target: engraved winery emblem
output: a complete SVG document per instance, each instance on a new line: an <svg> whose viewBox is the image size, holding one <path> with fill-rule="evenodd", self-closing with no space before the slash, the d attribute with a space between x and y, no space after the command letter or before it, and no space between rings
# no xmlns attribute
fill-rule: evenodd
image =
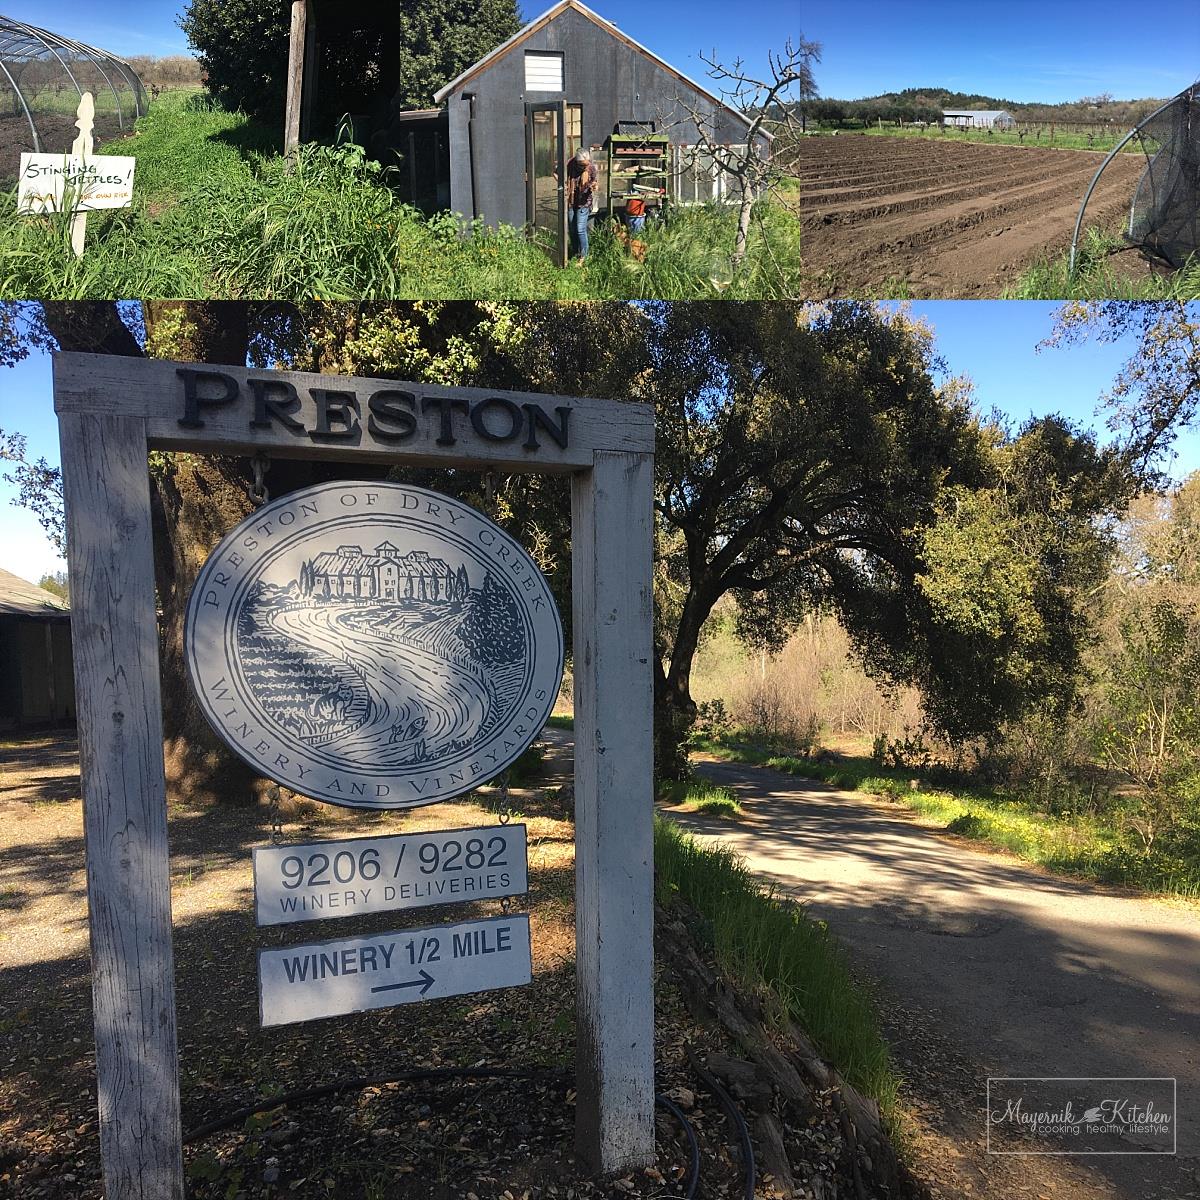
<svg viewBox="0 0 1200 1200"><path fill-rule="evenodd" d="M263 774L304 795L342 805L370 808L412 807L446 799L497 776L531 744L552 709L563 677L563 634L548 583L524 549L490 520L457 500L420 488L386 483L338 482L291 493L255 511L223 540L203 567L189 601L185 640L190 677L208 719L233 750Z"/></svg>

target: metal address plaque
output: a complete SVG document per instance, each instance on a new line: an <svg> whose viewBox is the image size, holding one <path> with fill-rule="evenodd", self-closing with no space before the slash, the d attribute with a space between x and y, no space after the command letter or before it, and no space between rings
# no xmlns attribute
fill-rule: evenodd
<svg viewBox="0 0 1200 1200"><path fill-rule="evenodd" d="M262 926L333 918L525 894L528 887L526 827L520 823L493 826L254 848L253 865L257 925Z"/></svg>
<svg viewBox="0 0 1200 1200"><path fill-rule="evenodd" d="M415 807L451 798L498 775L534 741L552 710L563 674L563 632L546 579L525 550L498 526L465 504L426 489L389 483L337 482L293 492L257 510L226 536L204 565L190 598L184 638L190 677L207 718L232 749L259 772L304 795L345 806L378 809Z"/></svg>

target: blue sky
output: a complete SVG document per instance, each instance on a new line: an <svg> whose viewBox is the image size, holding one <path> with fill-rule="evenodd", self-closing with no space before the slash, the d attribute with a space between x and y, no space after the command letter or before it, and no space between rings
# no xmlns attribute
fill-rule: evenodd
<svg viewBox="0 0 1200 1200"><path fill-rule="evenodd" d="M753 20L731 20L728 4L713 0L656 0L655 4L627 0L583 0L589 7L687 74L701 81L706 67L696 56L716 49L723 62L741 57L757 68L764 64L766 51L780 47L788 36L797 36L802 0L753 0ZM175 19L184 8L183 0L118 0L98 5L84 0L6 0L3 11L8 15L126 56L141 54L166 55L190 52ZM530 20L549 8L554 0L521 0L523 17Z"/></svg>
<svg viewBox="0 0 1200 1200"><path fill-rule="evenodd" d="M1123 356L1122 347L1097 345L1037 352L1036 345L1050 332L1055 305L1032 302L945 302L912 303L913 313L925 316L935 329L938 346L953 373L969 375L975 384L977 406L986 412L997 406L1017 424L1031 414L1061 413L1077 423L1103 431L1104 415L1096 412L1099 399L1112 380ZM13 369L0 368L0 428L28 435L30 455L58 462L57 425L52 406L50 359L39 354ZM9 506L15 489L0 479L0 567L35 581L44 573L65 569L30 513ZM1178 479L1200 468L1200 431L1190 431L1181 438L1171 473Z"/></svg>
<svg viewBox="0 0 1200 1200"><path fill-rule="evenodd" d="M1157 0L1145 9L1121 0L1006 0L1001 4L963 3L959 0L922 0L918 5L879 0L869 3L840 0L799 0L799 24L806 38L822 43L824 52L816 78L822 96L850 99L914 87L935 87L1025 101L1061 102L1106 92L1121 99L1175 95L1200 75L1200 4L1195 0Z"/></svg>

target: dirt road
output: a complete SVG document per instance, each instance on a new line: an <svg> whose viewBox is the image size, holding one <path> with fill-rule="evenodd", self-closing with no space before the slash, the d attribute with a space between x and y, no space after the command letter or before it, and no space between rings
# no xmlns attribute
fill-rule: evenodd
<svg viewBox="0 0 1200 1200"><path fill-rule="evenodd" d="M845 941L856 964L879 981L887 1031L907 1082L907 1101L921 1116L919 1154L938 1195L949 1197L1061 1197L1163 1200L1200 1196L1200 910L1057 878L1007 857L982 852L966 841L935 834L897 806L756 767L706 761L699 771L738 793L746 816L737 822L671 811L673 820L739 851L758 873L805 902ZM1179 1156L1005 1157L984 1154L984 1093L986 1076L1177 1076Z"/></svg>
<svg viewBox="0 0 1200 1200"><path fill-rule="evenodd" d="M813 281L814 295L858 296L903 288L914 297L967 298L997 296L1040 257L1054 257L1068 247L1081 200L1103 157L1102 153L1037 147L995 146L947 140L853 136L802 139L797 157L804 264ZM1088 209L1087 224L1114 230L1125 220L1145 158L1123 154L1107 168Z"/></svg>

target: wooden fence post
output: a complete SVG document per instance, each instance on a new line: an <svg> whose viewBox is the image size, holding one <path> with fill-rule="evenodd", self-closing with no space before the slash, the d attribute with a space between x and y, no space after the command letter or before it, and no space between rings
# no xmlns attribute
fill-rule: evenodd
<svg viewBox="0 0 1200 1200"><path fill-rule="evenodd" d="M597 451L593 470L573 480L573 582L575 729L577 1032L577 1151L592 1167L607 1173L650 1165L654 1162L653 822L652 531L653 457L647 454Z"/></svg>
<svg viewBox="0 0 1200 1200"><path fill-rule="evenodd" d="M71 606L87 866L100 1129L107 1200L180 1200L184 1197L159 667L145 422L135 417L59 414L72 595Z"/></svg>
<svg viewBox="0 0 1200 1200"><path fill-rule="evenodd" d="M292 4L285 125L285 153L289 154L297 148L300 142L305 80L305 69L308 64L308 36L309 0L293 0Z"/></svg>

